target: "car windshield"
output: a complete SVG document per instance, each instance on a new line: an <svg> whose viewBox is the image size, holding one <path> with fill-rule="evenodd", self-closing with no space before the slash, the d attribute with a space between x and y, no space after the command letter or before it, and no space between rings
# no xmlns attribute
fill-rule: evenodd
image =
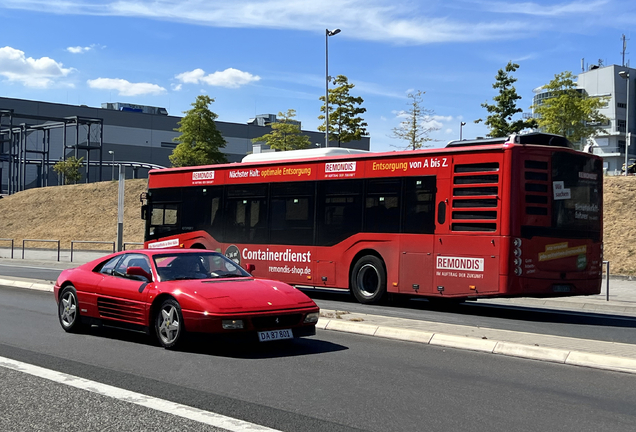
<svg viewBox="0 0 636 432"><path fill-rule="evenodd" d="M249 277L250 275L234 262L223 255L219 253L206 251L196 252L154 255L154 260L158 274L162 281L198 279L232 278L241 277Z"/></svg>

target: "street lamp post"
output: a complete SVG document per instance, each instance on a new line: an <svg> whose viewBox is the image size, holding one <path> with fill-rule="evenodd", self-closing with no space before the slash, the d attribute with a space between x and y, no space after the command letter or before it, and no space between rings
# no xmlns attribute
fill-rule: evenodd
<svg viewBox="0 0 636 432"><path fill-rule="evenodd" d="M460 121L460 135L459 139L461 142L462 138L463 126L467 125L466 124L466 123L462 121L461 123Z"/></svg>
<svg viewBox="0 0 636 432"><path fill-rule="evenodd" d="M328 91L330 76L329 78L328 65L328 38L337 34L342 31L339 29L335 29L332 31L326 29L326 65L326 82L325 105L325 147L329 147L329 116Z"/></svg>
<svg viewBox="0 0 636 432"><path fill-rule="evenodd" d="M630 96L629 87L630 77L629 72L625 71L621 71L617 74L622 78L627 80L627 89L626 112L626 133L625 156L625 176L629 175L628 174L628 149L630 145L631 136L629 130L629 102Z"/></svg>
<svg viewBox="0 0 636 432"><path fill-rule="evenodd" d="M108 151L109 154L112 155L111 172L111 180L114 180L114 169L115 171L114 156L115 152L111 150L112 151Z"/></svg>

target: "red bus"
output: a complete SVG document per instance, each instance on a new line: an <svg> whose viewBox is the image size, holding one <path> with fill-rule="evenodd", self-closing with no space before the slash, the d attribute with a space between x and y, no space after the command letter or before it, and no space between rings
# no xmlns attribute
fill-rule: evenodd
<svg viewBox="0 0 636 432"><path fill-rule="evenodd" d="M143 212L146 219L145 248L202 248L220 251L241 265L255 264L254 276L277 279L302 288L349 290L361 303L377 303L388 293L451 299L523 296L543 297L599 294L602 269L602 160L598 156L574 150L565 138L546 134L526 134L507 138L455 141L444 148L381 153L327 149L300 150L247 156L242 163L152 170Z"/></svg>

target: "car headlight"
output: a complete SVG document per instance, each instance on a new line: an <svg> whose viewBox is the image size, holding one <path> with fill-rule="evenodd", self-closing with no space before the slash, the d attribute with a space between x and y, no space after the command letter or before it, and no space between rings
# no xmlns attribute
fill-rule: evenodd
<svg viewBox="0 0 636 432"><path fill-rule="evenodd" d="M311 313L307 314L304 320L304 323L315 323L318 321L319 317L319 312L313 312L315 313Z"/></svg>
<svg viewBox="0 0 636 432"><path fill-rule="evenodd" d="M223 329L228 329L232 330L237 329L242 329L244 328L244 324L243 320L222 320L222 325Z"/></svg>

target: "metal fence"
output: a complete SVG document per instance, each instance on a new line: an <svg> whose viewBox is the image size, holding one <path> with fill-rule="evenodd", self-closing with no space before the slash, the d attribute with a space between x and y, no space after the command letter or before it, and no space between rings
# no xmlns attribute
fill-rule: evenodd
<svg viewBox="0 0 636 432"><path fill-rule="evenodd" d="M87 244L107 244L112 245L112 253L116 252L115 251L115 242L101 241L84 241L72 240L71 242L70 257L70 261L73 262L73 258L74 246L75 243Z"/></svg>
<svg viewBox="0 0 636 432"><path fill-rule="evenodd" d="M60 240L35 239L23 239L22 246L22 259L24 259L25 251L25 243L28 242L52 242L57 243L57 260L59 263L60 259Z"/></svg>
<svg viewBox="0 0 636 432"><path fill-rule="evenodd" d="M11 246L11 259L15 258L14 257L14 241L13 239L1 238L0 237L0 241L6 241L10 242Z"/></svg>

